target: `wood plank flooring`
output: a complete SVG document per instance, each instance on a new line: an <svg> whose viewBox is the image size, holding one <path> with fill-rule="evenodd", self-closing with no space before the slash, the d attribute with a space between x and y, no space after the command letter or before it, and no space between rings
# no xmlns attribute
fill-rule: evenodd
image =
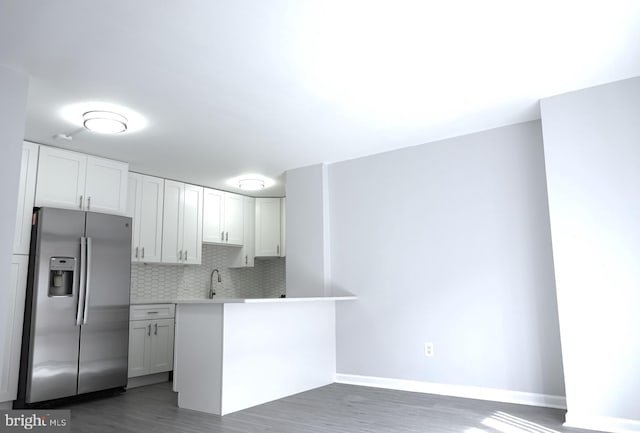
<svg viewBox="0 0 640 433"><path fill-rule="evenodd" d="M71 428L74 433L102 433L107 432L130 433L174 433L202 433L206 432L225 433L403 433L407 432L452 433L558 433L580 431L562 427L565 411L552 409L379 389L339 384L334 384L221 417L178 408L176 394L172 392L170 383L132 389L119 396L70 405L72 417Z"/></svg>

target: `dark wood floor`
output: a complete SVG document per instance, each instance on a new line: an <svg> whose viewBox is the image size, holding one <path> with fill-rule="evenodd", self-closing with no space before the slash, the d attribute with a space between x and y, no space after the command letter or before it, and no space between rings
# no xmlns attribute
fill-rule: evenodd
<svg viewBox="0 0 640 433"><path fill-rule="evenodd" d="M119 396L70 405L72 432L100 433L104 432L133 433L151 432L156 433L180 432L191 433L213 432L220 433L393 433L415 432L452 433L554 433L579 431L562 427L565 411L559 410L404 392L337 384L331 385L221 417L177 408L177 396L171 390L170 383L133 389Z"/></svg>

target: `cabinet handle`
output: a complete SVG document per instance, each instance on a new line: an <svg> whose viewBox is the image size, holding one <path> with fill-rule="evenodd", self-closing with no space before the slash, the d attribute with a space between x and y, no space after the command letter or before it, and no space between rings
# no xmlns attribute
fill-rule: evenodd
<svg viewBox="0 0 640 433"><path fill-rule="evenodd" d="M280 247L281 246L277 245L277 254L279 257L280 253Z"/></svg>
<svg viewBox="0 0 640 433"><path fill-rule="evenodd" d="M145 253L145 249L143 246L142 249L141 258L144 259Z"/></svg>
<svg viewBox="0 0 640 433"><path fill-rule="evenodd" d="M245 258L245 265L248 265L248 255L246 255Z"/></svg>
<svg viewBox="0 0 640 433"><path fill-rule="evenodd" d="M221 241L224 241L224 231L222 231L221 234Z"/></svg>
<svg viewBox="0 0 640 433"><path fill-rule="evenodd" d="M156 322L155 327L154 335L158 335L158 325Z"/></svg>
<svg viewBox="0 0 640 433"><path fill-rule="evenodd" d="M188 261L188 250L185 250L185 255L184 260L185 262Z"/></svg>
<svg viewBox="0 0 640 433"><path fill-rule="evenodd" d="M149 324L148 327L148 336L151 336L151 324Z"/></svg>
<svg viewBox="0 0 640 433"><path fill-rule="evenodd" d="M82 209L83 207L83 197L84 196L80 195L79 205L79 209Z"/></svg>
<svg viewBox="0 0 640 433"><path fill-rule="evenodd" d="M181 262L182 258L182 250L179 250L178 256L179 254L179 259Z"/></svg>
<svg viewBox="0 0 640 433"><path fill-rule="evenodd" d="M228 239L229 235L228 237L228 232L226 232L226 239L225 239L228 243Z"/></svg>
<svg viewBox="0 0 640 433"><path fill-rule="evenodd" d="M135 250L135 258L138 258L139 248L140 247L136 247Z"/></svg>
<svg viewBox="0 0 640 433"><path fill-rule="evenodd" d="M87 198L87 210L90 210L91 197L89 195Z"/></svg>

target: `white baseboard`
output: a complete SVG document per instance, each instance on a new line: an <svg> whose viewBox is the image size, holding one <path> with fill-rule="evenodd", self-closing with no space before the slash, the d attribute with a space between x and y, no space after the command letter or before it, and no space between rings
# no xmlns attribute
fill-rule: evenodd
<svg viewBox="0 0 640 433"><path fill-rule="evenodd" d="M336 374L336 382L339 383L406 391L474 399L553 408L566 409L566 398L562 396L549 395L533 393L466 386L441 384L417 381L344 374Z"/></svg>
<svg viewBox="0 0 640 433"><path fill-rule="evenodd" d="M169 381L169 372L160 373L149 375L128 378L127 389L131 389L133 388L155 384L167 382Z"/></svg>
<svg viewBox="0 0 640 433"><path fill-rule="evenodd" d="M617 433L636 433L640 432L640 421L636 420L625 419L610 417L579 414L577 415L573 412L569 411L566 415L564 426L568 427Z"/></svg>

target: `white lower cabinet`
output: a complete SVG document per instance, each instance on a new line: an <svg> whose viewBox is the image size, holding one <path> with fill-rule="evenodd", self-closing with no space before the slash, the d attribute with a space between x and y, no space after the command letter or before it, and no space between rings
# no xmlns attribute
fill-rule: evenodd
<svg viewBox="0 0 640 433"><path fill-rule="evenodd" d="M131 307L131 316L129 338L129 361L128 378L171 371L173 367L174 335L175 322L174 318L175 306L171 304L155 304L153 305L136 305Z"/></svg>
<svg viewBox="0 0 640 433"><path fill-rule="evenodd" d="M18 375L25 299L28 265L28 255L12 255L9 292L5 302L0 303L0 329L4 334L0 341L4 341L4 349L0 354L0 402L15 400L17 395Z"/></svg>

